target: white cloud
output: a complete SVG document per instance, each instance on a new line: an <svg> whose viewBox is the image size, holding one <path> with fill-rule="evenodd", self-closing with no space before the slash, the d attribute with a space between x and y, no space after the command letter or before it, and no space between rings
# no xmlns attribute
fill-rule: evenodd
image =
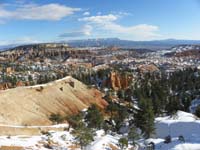
<svg viewBox="0 0 200 150"><path fill-rule="evenodd" d="M89 35L87 36L91 35L92 30L93 30L92 26L88 25L85 25L83 29L83 33L84 31L85 35Z"/></svg>
<svg viewBox="0 0 200 150"><path fill-rule="evenodd" d="M101 30L104 30L113 34L117 34L126 37L128 37L134 40L149 40L154 39L160 37L160 36L157 32L159 29L159 27L157 26L145 24L141 24L130 26L125 26L121 25L116 21L123 15L119 15L110 14L106 15L101 15L86 17L79 19L79 21L83 21L87 23L88 24L92 25Z"/></svg>
<svg viewBox="0 0 200 150"><path fill-rule="evenodd" d="M90 14L90 12L86 11L88 12L84 12L83 15L85 16L89 16Z"/></svg>
<svg viewBox="0 0 200 150"><path fill-rule="evenodd" d="M118 17L112 14L108 14L110 15L96 15L98 16L85 17L78 20L80 21L84 21L92 23L101 24L105 22L112 22L117 20L118 18Z"/></svg>
<svg viewBox="0 0 200 150"><path fill-rule="evenodd" d="M76 31L68 32L61 34L58 36L61 38L75 37L90 36L93 29L92 26L88 25L86 25L81 29Z"/></svg>
<svg viewBox="0 0 200 150"><path fill-rule="evenodd" d="M132 15L131 13L120 11L122 12L118 12L119 15L127 16Z"/></svg>
<svg viewBox="0 0 200 150"><path fill-rule="evenodd" d="M7 20L11 19L22 20L48 20L55 21L60 20L65 17L73 14L77 11L80 11L80 8L74 8L68 7L64 5L56 4L52 3L52 4L41 5L31 4L26 4L17 6L14 10L8 9L8 8L4 6L0 7L0 20Z"/></svg>
<svg viewBox="0 0 200 150"><path fill-rule="evenodd" d="M36 43L40 43L43 41L36 40L31 37L24 37L14 40L1 40L0 42L0 46L7 45L16 45L27 44Z"/></svg>

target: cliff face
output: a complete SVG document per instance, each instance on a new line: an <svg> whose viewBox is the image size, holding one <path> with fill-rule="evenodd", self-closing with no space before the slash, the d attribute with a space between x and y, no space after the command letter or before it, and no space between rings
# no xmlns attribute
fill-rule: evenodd
<svg viewBox="0 0 200 150"><path fill-rule="evenodd" d="M9 61L16 62L16 61L23 62L30 61L37 62L35 61L44 62L46 58L47 61L51 60L56 61L54 60L61 61L65 62L68 58L79 59L84 59L89 58L94 54L90 52L92 51L86 50L80 50L78 51L73 48L72 48L65 46L55 44L37 44L33 45L26 45L13 48L6 51L0 51L0 60L3 61Z"/></svg>
<svg viewBox="0 0 200 150"><path fill-rule="evenodd" d="M6 91L1 91L0 101L1 105L0 114L0 124L11 125L9 124L16 125L50 125L49 116L53 113L59 113L64 115L68 114L69 115L74 114L81 110L88 107L90 104L94 103L98 105L99 107L103 108L107 106L107 102L102 99L102 93L95 89L89 89L88 87L77 80L71 77L66 77L66 78L59 80L46 84L28 87L18 87L14 89L4 90Z"/></svg>
<svg viewBox="0 0 200 150"><path fill-rule="evenodd" d="M10 89L15 87L28 86L31 84L27 81L28 82L19 81L16 83L17 84L13 86L12 84L8 82L6 83L0 83L0 90L5 90Z"/></svg>
<svg viewBox="0 0 200 150"><path fill-rule="evenodd" d="M110 81L111 87L115 90L124 89L128 88L128 87L130 84L132 80L132 77L130 75L117 73L118 72L111 72L110 77Z"/></svg>

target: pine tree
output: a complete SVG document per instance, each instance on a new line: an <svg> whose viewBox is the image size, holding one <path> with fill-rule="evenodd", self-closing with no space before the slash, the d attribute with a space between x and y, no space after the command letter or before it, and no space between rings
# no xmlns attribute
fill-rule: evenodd
<svg viewBox="0 0 200 150"><path fill-rule="evenodd" d="M118 142L119 142L119 147L120 145L121 150L124 150L127 146L128 148L128 142L127 138L120 138Z"/></svg>
<svg viewBox="0 0 200 150"><path fill-rule="evenodd" d="M196 116L200 118L200 107L199 105L196 109L195 114Z"/></svg>
<svg viewBox="0 0 200 150"><path fill-rule="evenodd" d="M102 127L103 121L104 121L103 116L96 105L94 104L92 104L88 109L87 113L85 117L87 124L88 122L88 127L92 128L96 128L100 129Z"/></svg>
<svg viewBox="0 0 200 150"><path fill-rule="evenodd" d="M130 130L128 134L128 138L131 142L133 146L134 145L135 147L136 142L135 142L139 137L138 133L137 132L135 127L131 127L133 128L130 128Z"/></svg>
<svg viewBox="0 0 200 150"><path fill-rule="evenodd" d="M83 125L83 114L81 113L76 114L78 115L73 115L66 118L70 126L71 126L75 129Z"/></svg>
<svg viewBox="0 0 200 150"><path fill-rule="evenodd" d="M73 131L73 133L77 142L81 147L81 149L83 149L94 140L93 138L95 134L92 129L85 126L85 125L81 125L83 126L80 126Z"/></svg>
<svg viewBox="0 0 200 150"><path fill-rule="evenodd" d="M110 119L112 120L114 117L115 112L118 110L118 107L116 103L112 102L112 100L109 100L108 103L110 104L106 107L106 111L110 113Z"/></svg>
<svg viewBox="0 0 200 150"><path fill-rule="evenodd" d="M168 114L171 115L177 112L177 110L180 110L181 108L181 106L179 105L181 105L179 100L178 97L179 96L171 96L170 98L169 96L169 101L166 105L166 109Z"/></svg>
<svg viewBox="0 0 200 150"><path fill-rule="evenodd" d="M154 131L154 114L153 110L152 103L149 99L142 98L141 100L140 98L139 104L139 108L140 108L137 113L135 117L136 125L141 129L143 133L145 138L150 138L151 135Z"/></svg>

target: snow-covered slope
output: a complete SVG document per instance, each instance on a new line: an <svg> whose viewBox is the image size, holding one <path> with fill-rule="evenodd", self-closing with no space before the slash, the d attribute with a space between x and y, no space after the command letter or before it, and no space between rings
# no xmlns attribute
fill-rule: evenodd
<svg viewBox="0 0 200 150"><path fill-rule="evenodd" d="M182 135L187 138L191 138L194 136L199 135L200 137L200 120L197 120L197 117L192 114L180 111L178 111L175 115L171 116L156 118L155 124L156 132L156 137L159 138L163 138L169 135L173 137L177 137L181 135Z"/></svg>
<svg viewBox="0 0 200 150"><path fill-rule="evenodd" d="M196 141L195 139L189 141L185 140L187 141L185 143L178 140L178 138L173 138L171 143L166 144L164 143L164 139L149 139L146 141L150 142L154 142L155 144L155 150L200 150L200 141Z"/></svg>
<svg viewBox="0 0 200 150"><path fill-rule="evenodd" d="M59 150L82 150L79 148L81 147L76 144L77 142L74 137L70 132L66 131L59 131L55 132L50 130L49 134L45 135L33 136L0 136L0 149L6 147L11 149L14 147L18 147L28 149L36 150L41 149L41 150L45 150L49 149L44 145L50 145L52 149ZM96 135L93 142L84 149L89 150L111 150L113 149L118 150L120 149L118 145L118 140L120 137L120 135L117 135L113 136L109 134L104 134L106 133L102 130L98 130L100 131L96 131ZM130 144L128 148L131 148ZM137 150L137 146L136 149Z"/></svg>
<svg viewBox="0 0 200 150"><path fill-rule="evenodd" d="M155 150L200 150L200 121L197 117L192 114L180 111L178 111L175 115L171 116L163 117L156 118L155 123L155 127L156 129L155 134L156 138L154 139L149 139L145 142L147 143L154 142L155 144ZM164 144L164 138L169 135L173 138L172 139L171 143L166 144L165 142ZM185 142L179 140L178 138L181 134L184 138Z"/></svg>

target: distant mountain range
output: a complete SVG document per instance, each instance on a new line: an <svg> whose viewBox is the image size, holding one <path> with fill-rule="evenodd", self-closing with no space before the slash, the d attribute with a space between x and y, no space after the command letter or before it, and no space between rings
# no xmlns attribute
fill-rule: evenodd
<svg viewBox="0 0 200 150"><path fill-rule="evenodd" d="M6 50L11 48L13 48L19 45L0 45L0 52L1 50ZM20 44L19 44L20 45Z"/></svg>
<svg viewBox="0 0 200 150"><path fill-rule="evenodd" d="M200 40L182 40L170 39L162 40L144 41L136 41L126 40L122 40L118 38L101 38L97 39L91 39L75 40L63 41L59 41L59 43L66 43L73 47L100 47L104 46L106 47L111 46L115 46L125 48L136 48L136 49L140 48L156 50L161 49L168 49L174 46L179 45L184 45L191 44L200 45ZM16 45L6 45L0 46L0 50L3 50L15 47L16 46L17 46L21 44Z"/></svg>
<svg viewBox="0 0 200 150"><path fill-rule="evenodd" d="M123 40L116 38L106 38L104 39L92 39L80 40L76 40L68 41L67 43L72 46L75 47L80 47L103 46L107 47L108 46L114 46L126 48L140 48L157 49L167 49L172 47L176 45L191 44L200 44L200 40L183 40L169 39L163 40L145 41L137 41Z"/></svg>

